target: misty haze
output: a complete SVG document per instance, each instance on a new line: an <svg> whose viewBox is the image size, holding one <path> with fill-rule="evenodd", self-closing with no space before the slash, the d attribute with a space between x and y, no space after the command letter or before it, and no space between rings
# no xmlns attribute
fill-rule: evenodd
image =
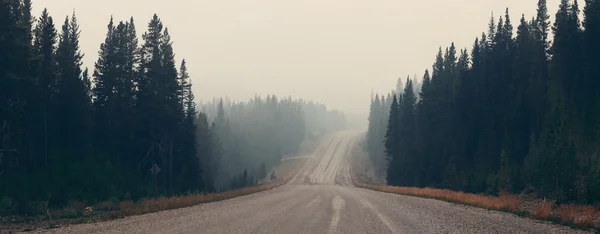
<svg viewBox="0 0 600 234"><path fill-rule="evenodd" d="M600 233L600 0L492 0L358 1L181 1L0 0L0 233L482 233Z"/></svg>

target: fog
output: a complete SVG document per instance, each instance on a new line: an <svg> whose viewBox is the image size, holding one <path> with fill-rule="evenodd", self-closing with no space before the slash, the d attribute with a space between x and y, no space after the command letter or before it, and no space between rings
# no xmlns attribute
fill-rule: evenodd
<svg viewBox="0 0 600 234"><path fill-rule="evenodd" d="M430 67L439 46L447 46L453 41L458 48L471 48L474 38L487 28L487 23L492 11L502 16L506 7L510 9L512 20L515 24L523 13L528 20L535 14L536 0L512 0L506 1L484 0L459 0L455 1L435 0L411 1L350 1L346 0L318 1L314 0L294 1L261 0L251 1L184 1L180 0L162 1L128 1L36 0L32 14L39 16L43 7L47 7L56 24L60 25L65 17L75 10L81 27L81 49L85 53L84 64L92 71L99 47L105 37L107 23L112 15L117 22L133 16L140 36L145 31L152 14L157 13L171 33L177 60L186 59L193 82L195 95L199 102L223 96L242 101L260 95L272 94L316 101L345 112L350 124L365 128L371 92L386 92L394 88L397 78L416 74L419 78L425 69ZM548 5L550 15L555 13L560 0L549 0Z"/></svg>

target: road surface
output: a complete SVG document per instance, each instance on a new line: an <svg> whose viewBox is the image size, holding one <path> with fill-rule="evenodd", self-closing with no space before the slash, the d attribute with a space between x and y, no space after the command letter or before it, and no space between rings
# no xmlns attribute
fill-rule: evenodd
<svg viewBox="0 0 600 234"><path fill-rule="evenodd" d="M224 201L209 203L192 207L137 216L106 222L68 226L50 231L58 233L294 233L532 233L582 233L557 225L520 218L515 215L459 205L441 201L384 193L352 187L349 173L349 157L356 148L361 134L353 132L341 132L322 137L306 164L288 184L272 190L253 194Z"/></svg>

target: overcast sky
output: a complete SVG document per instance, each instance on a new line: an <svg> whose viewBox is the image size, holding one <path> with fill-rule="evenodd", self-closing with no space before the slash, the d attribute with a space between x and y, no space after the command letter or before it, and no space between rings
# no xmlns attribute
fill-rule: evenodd
<svg viewBox="0 0 600 234"><path fill-rule="evenodd" d="M366 118L371 90L375 92L386 92L394 88L397 78L415 74L420 77L425 69L431 67L439 46L446 46L453 42L460 48L471 48L475 37L487 30L487 24L492 10L496 16L503 15L507 6L510 10L515 31L522 13L529 19L535 14L537 0L418 0L414 1L394 0L207 0L186 1L182 0L117 0L33 0L33 14L39 16L43 8L47 7L59 29L65 17L75 10L82 30L81 39L81 48L85 54L84 62L92 71L99 46L103 42L111 15L118 21L134 17L140 38L153 14L157 13L171 33L177 60L186 59L197 99L206 100L216 96L229 96L235 100L244 100L257 94L274 94L284 96L300 97L325 103L331 108L340 109L351 115L359 113L361 119ZM548 0L549 13L554 16L560 0Z"/></svg>

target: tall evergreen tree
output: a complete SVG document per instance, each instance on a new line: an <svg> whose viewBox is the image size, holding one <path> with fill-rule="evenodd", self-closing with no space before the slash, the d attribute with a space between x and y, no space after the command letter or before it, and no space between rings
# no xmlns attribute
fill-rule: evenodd
<svg viewBox="0 0 600 234"><path fill-rule="evenodd" d="M562 0L551 28L545 0L539 0L537 14L530 22L522 16L514 39L511 18L507 9L504 15L496 20L492 14L487 33L476 39L470 55L464 49L457 53L453 45L437 52L431 76L426 72L416 108L416 124L411 124L407 117L411 98L403 94L389 111L389 120L385 137L386 154L390 162L387 169L388 183L392 185L411 186L430 186L479 193L487 193L533 191L542 196L556 199L561 202L573 201L591 203L597 202L600 186L594 179L600 178L597 136L600 128L597 124L599 93L594 87L597 70L594 66L597 28L599 4L592 0L585 1L583 29L579 19L578 1ZM367 142L377 139L373 130L373 101Z"/></svg>
<svg viewBox="0 0 600 234"><path fill-rule="evenodd" d="M546 2L546 0L538 0L537 16L531 21L533 43L531 52L532 56L532 65L528 92L529 108L531 111L530 119L533 133L538 136L540 135L542 125L544 121L544 114L547 108L545 99L546 99L549 76L549 60L547 55L550 45L548 36L550 27L549 17Z"/></svg>
<svg viewBox="0 0 600 234"><path fill-rule="evenodd" d="M14 1L2 0L0 4L0 55L0 102L0 152L2 156L0 164L0 179L6 182L0 184L0 194L4 191L9 191L14 194L15 184L11 183L14 178L18 178L18 173L24 173L26 167L33 164L33 152L24 150L33 146L28 144L33 134L31 124L33 104L37 95L34 81L31 75L30 63L32 58L31 53L31 20L26 21L27 15L31 16L30 7L22 6ZM41 160L36 157L36 161Z"/></svg>
<svg viewBox="0 0 600 234"><path fill-rule="evenodd" d="M396 156L397 164L401 166L401 170L398 174L398 180L403 181L400 183L407 185L414 186L419 183L420 179L417 175L420 175L419 171L413 165L418 165L417 158L414 157L415 151L415 144L416 140L415 133L416 111L416 97L413 91L413 84L411 80L407 79L401 102L400 101L398 109L399 113L398 126L399 151Z"/></svg>
<svg viewBox="0 0 600 234"><path fill-rule="evenodd" d="M56 98L58 107L55 117L59 120L57 123L59 132L53 137L56 147L71 160L81 160L89 148L91 124L90 120L90 102L87 89L82 76L82 72L81 68L83 56L79 49L79 38L80 32L74 12L71 20L67 17L63 26L56 54L58 79L56 92L57 92Z"/></svg>
<svg viewBox="0 0 600 234"><path fill-rule="evenodd" d="M177 162L181 164L180 169L178 184L182 187L178 190L191 190L204 188L201 175L202 162L198 154L196 136L197 129L196 124L196 105L194 101L194 95L192 91L192 87L191 80L188 73L185 60L182 60L180 68L179 78L179 82L182 92L182 107L184 111L184 117L181 124L180 135L178 140L181 145L179 152L181 155L181 159Z"/></svg>
<svg viewBox="0 0 600 234"><path fill-rule="evenodd" d="M42 133L36 138L36 142L41 142L40 147L42 151L37 153L44 156L43 162L48 166L49 158L49 139L56 129L54 127L55 121L50 114L55 112L55 104L54 99L57 80L57 76L55 54L57 33L52 18L46 9L44 9L38 21L35 31L34 53L35 59L35 64L34 75L37 79L37 84L40 96L41 104L39 109L42 114L36 125L39 129L43 129Z"/></svg>
<svg viewBox="0 0 600 234"><path fill-rule="evenodd" d="M95 126L94 133L94 137L95 147L104 149L110 152L114 151L110 140L112 128L111 120L114 112L113 108L115 100L115 96L113 91L116 85L115 77L115 61L114 30L115 30L112 17L111 17L105 41L100 45L99 56L98 60L95 64L95 68L93 73L94 87L92 91L93 95L94 119Z"/></svg>
<svg viewBox="0 0 600 234"><path fill-rule="evenodd" d="M399 147L397 144L399 135L398 131L399 109L399 104L398 100L394 94L392 101L391 107L389 115L389 119L387 131L385 137L385 144L387 160L387 183L391 185L400 185L400 181L398 169L399 169L398 160L398 153Z"/></svg>

